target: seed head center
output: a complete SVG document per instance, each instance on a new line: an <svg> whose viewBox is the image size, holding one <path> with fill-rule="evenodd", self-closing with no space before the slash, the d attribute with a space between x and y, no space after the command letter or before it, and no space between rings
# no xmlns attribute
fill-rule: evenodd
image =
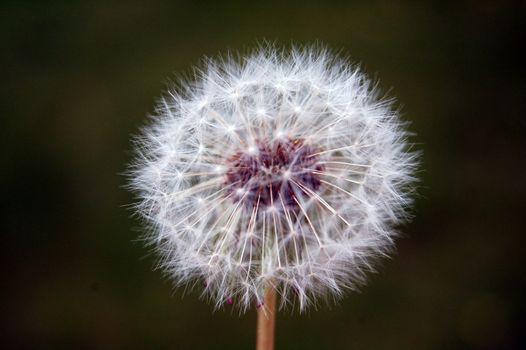
<svg viewBox="0 0 526 350"><path fill-rule="evenodd" d="M303 199L312 197L312 193L316 192L321 184L319 176L324 169L323 165L319 162L318 149L299 138L287 138L274 140L259 140L253 145L243 150L236 151L227 161L227 169L225 173L225 184L228 188L227 193L235 202L241 201L245 207L263 209L296 209Z"/></svg>

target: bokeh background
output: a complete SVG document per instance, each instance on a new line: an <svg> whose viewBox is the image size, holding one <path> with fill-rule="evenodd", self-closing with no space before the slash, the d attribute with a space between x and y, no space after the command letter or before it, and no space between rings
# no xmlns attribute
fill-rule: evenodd
<svg viewBox="0 0 526 350"><path fill-rule="evenodd" d="M281 313L278 318L277 349L518 349L526 345L525 328L526 171L525 56L522 51L525 41L526 6L523 1L299 1L90 1L1 1L0 8L1 125L0 134L1 322L2 349L251 349L254 344L255 312L242 315L231 309L215 311L194 294L184 295L153 269L154 259L136 240L142 228L125 207L133 201L122 174L131 158L130 136L142 126L169 79L188 71L203 55L214 56L226 50L248 49L264 38L281 44L322 42L361 63L368 75L380 78L383 89L399 99L405 119L412 122L413 140L423 152L420 193L413 222L400 228L404 232L394 259L386 260L361 293L349 293L340 304L302 314Z"/></svg>

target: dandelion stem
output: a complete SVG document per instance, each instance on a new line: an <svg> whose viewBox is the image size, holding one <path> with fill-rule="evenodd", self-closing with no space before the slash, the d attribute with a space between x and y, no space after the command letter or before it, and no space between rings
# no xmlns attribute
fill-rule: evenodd
<svg viewBox="0 0 526 350"><path fill-rule="evenodd" d="M264 301L257 311L257 333L256 350L274 350L274 342L276 310L276 290L271 284L265 289Z"/></svg>

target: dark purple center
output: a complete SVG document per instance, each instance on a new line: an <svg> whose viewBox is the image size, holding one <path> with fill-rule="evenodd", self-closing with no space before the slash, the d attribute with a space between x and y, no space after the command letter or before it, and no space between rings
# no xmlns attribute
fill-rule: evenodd
<svg viewBox="0 0 526 350"><path fill-rule="evenodd" d="M287 138L273 141L259 141L253 146L247 149L238 151L228 158L225 182L228 187L228 194L236 202L242 201L245 206L251 208L257 206L262 209L272 206L278 210L284 206L289 209L296 209L301 199L311 197L313 192L317 191L321 184L318 173L324 170L323 165L319 164L319 159L316 153L320 151L302 139L291 139Z"/></svg>

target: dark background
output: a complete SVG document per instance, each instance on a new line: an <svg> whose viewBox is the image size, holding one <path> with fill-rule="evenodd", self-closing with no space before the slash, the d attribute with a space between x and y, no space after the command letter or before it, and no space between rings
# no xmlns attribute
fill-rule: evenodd
<svg viewBox="0 0 526 350"><path fill-rule="evenodd" d="M215 311L193 293L185 296L152 268L155 259L137 241L141 225L124 206L132 202L132 195L122 188L126 181L122 174L131 158L130 135L136 133L174 73L184 73L204 55L249 48L265 38L281 44L321 42L361 63L369 76L381 78L382 88L397 98L423 152L420 197L415 204L415 221L400 228L406 236L398 241L398 253L382 265L361 293L349 293L340 304L299 315L282 312L278 318L277 349L517 349L526 344L524 329L526 305L524 276L526 171L525 55L520 52L525 43L526 4L519 1L450 1L405 2L388 0L352 2L306 1L223 2L181 1L3 1L0 6L1 88L0 160L1 296L1 347L21 349L251 349L254 343L255 313L239 316L236 310Z"/></svg>

